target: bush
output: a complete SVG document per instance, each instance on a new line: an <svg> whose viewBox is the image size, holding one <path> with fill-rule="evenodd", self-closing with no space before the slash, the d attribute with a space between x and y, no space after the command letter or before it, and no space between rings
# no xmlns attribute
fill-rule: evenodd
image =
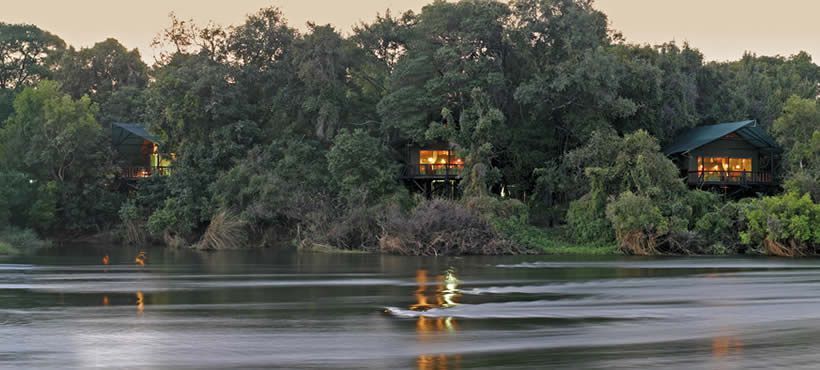
<svg viewBox="0 0 820 370"><path fill-rule="evenodd" d="M371 136L365 130L357 129L351 132L344 129L334 140L333 145L326 155L329 173L344 199L357 198L363 192L367 194L367 200L377 201L400 190L396 177L398 173L398 165L391 160L386 147L376 138Z"/></svg>
<svg viewBox="0 0 820 370"><path fill-rule="evenodd" d="M741 219L741 204L734 202L730 202L723 204L717 203L718 206L699 217L695 223L693 230L701 236L707 246L717 248L714 250L725 251L736 251L740 240L739 230L742 226Z"/></svg>
<svg viewBox="0 0 820 370"><path fill-rule="evenodd" d="M13 247L9 244L5 242L1 241L0 242L0 255L14 255L19 253L17 249Z"/></svg>
<svg viewBox="0 0 820 370"><path fill-rule="evenodd" d="M139 209L133 200L129 200L124 203L118 212L124 229L124 238L126 243L134 245L145 245L147 239L146 235L147 231L143 218L140 214Z"/></svg>
<svg viewBox="0 0 820 370"><path fill-rule="evenodd" d="M793 192L799 194L809 194L812 198L814 202L820 203L820 178L812 175L806 171L796 171L787 178L784 184L787 192Z"/></svg>
<svg viewBox="0 0 820 370"><path fill-rule="evenodd" d="M525 253L525 249L506 240L495 230L493 226L476 211L454 201L436 199L423 201L408 214L395 209L391 210L384 222L382 234L379 241L380 250L386 253L406 255L492 255Z"/></svg>
<svg viewBox="0 0 820 370"><path fill-rule="evenodd" d="M195 247L208 250L235 249L240 248L247 245L248 238L247 227L247 223L232 213L223 210L216 213L211 220L205 232Z"/></svg>
<svg viewBox="0 0 820 370"><path fill-rule="evenodd" d="M625 254L648 255L655 254L659 235L664 235L669 232L669 221L661 214L661 210L656 206L650 198L644 196L636 195L628 191L619 196L616 200L608 204L606 212L607 218L612 224L621 249Z"/></svg>
<svg viewBox="0 0 820 370"><path fill-rule="evenodd" d="M14 227L7 227L0 230L0 244L5 244L5 246L0 247L0 254L16 254L22 252L32 251L36 249L50 246L49 242L41 240L34 231L27 229L22 229Z"/></svg>
<svg viewBox="0 0 820 370"><path fill-rule="evenodd" d="M527 223L529 218L528 209L526 205L517 199L504 199L488 196L482 197L470 197L463 200L463 204L468 208L474 210L492 222L496 220L513 220L522 223Z"/></svg>
<svg viewBox="0 0 820 370"><path fill-rule="evenodd" d="M618 253L618 249L615 243L598 241L599 242L584 242L580 243L569 239L561 229L547 229L520 222L514 219L499 219L492 224L505 238L521 246L537 253L541 253L551 255L612 255Z"/></svg>
<svg viewBox="0 0 820 370"><path fill-rule="evenodd" d="M746 222L745 229L740 233L741 241L767 254L782 256L798 256L815 253L820 242L820 205L813 203L808 194L801 196L793 191L779 196L764 197L747 203L742 210L742 214Z"/></svg>
<svg viewBox="0 0 820 370"><path fill-rule="evenodd" d="M593 194L588 194L579 199L571 202L567 211L566 220L574 240L578 242L604 242L614 240L612 225L605 216L605 203Z"/></svg>

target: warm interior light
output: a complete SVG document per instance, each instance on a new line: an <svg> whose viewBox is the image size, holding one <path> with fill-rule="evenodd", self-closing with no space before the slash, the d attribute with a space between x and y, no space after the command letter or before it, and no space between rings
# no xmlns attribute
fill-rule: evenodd
<svg viewBox="0 0 820 370"><path fill-rule="evenodd" d="M432 164L435 163L435 158L433 157L429 157L428 160L428 162Z"/></svg>

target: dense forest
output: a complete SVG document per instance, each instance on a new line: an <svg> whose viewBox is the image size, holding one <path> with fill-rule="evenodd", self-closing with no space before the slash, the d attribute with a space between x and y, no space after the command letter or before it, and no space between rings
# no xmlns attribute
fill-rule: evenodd
<svg viewBox="0 0 820 370"><path fill-rule="evenodd" d="M58 240L107 233L133 244L159 243L208 249L279 245L284 240L308 249L322 247L423 255L587 252L662 253L762 253L782 255L814 254L820 246L820 69L805 52L786 57L747 55L732 62L707 62L697 49L687 44L634 45L613 29L591 0L464 0L457 2L436 1L416 13L385 13L345 34L331 26L309 23L303 32L292 27L278 8L263 8L235 26L203 25L171 15L169 28L159 31L154 44L163 52L150 67L139 54L111 38L79 50L34 25L0 23L0 225L0 247L24 249L39 238ZM738 200L686 186L677 167L660 150L686 128L747 119L757 120L782 146L781 192ZM407 145L449 141L467 164L457 197L424 197L400 181ZM124 186L110 131L114 122L142 123L175 158L170 175L141 180L137 188Z"/></svg>

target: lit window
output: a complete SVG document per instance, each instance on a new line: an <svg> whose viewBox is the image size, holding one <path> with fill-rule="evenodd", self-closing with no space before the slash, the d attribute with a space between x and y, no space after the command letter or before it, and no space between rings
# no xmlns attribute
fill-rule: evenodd
<svg viewBox="0 0 820 370"><path fill-rule="evenodd" d="M463 169L464 161L456 156L455 156L453 152L448 150L419 150L419 173L424 174L438 174L442 175L450 173L451 174L459 173Z"/></svg>
<svg viewBox="0 0 820 370"><path fill-rule="evenodd" d="M748 172L752 172L752 158L746 158L712 157L697 157L697 173L707 181L722 181L726 176L731 177L739 177Z"/></svg>

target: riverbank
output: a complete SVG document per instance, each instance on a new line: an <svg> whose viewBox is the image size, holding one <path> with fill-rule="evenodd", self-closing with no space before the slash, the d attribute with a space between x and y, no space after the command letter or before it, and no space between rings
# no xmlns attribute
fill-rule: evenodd
<svg viewBox="0 0 820 370"><path fill-rule="evenodd" d="M11 227L7 227L3 228L0 228L0 255L16 255L30 251L46 247L51 246L52 242L40 238L36 233L31 230Z"/></svg>

